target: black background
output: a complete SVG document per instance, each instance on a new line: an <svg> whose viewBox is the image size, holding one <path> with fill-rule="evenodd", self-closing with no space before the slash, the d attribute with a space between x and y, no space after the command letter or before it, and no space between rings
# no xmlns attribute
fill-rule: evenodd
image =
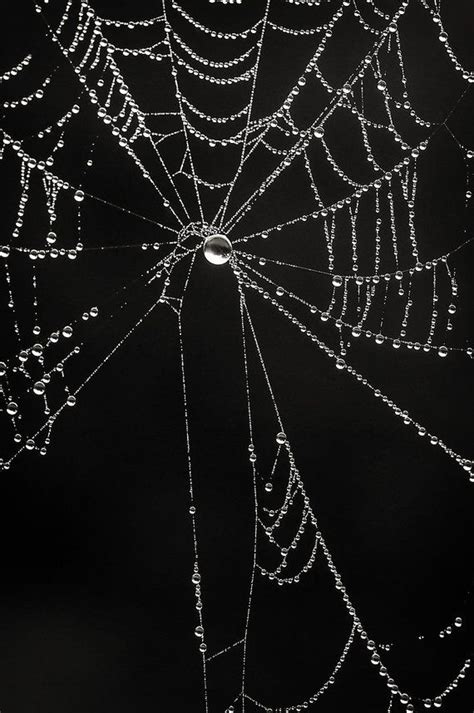
<svg viewBox="0 0 474 713"><path fill-rule="evenodd" d="M140 710L203 711L192 572L193 562L179 354L175 316L162 305L153 312L81 393L77 406L58 420L47 456L23 454L2 475L0 501L2 584L0 596L0 706L3 713L127 713ZM249 304L292 449L330 550L361 619L374 641L396 643L386 660L401 688L414 695L435 697L455 675L472 647L472 485L457 464L414 434L346 374L337 373L317 349L263 302L250 295ZM192 273L183 315L206 636L210 654L241 638L246 607L253 521L238 300L231 270L213 268L199 255ZM345 643L351 625L323 565L317 566L294 590L257 581L249 635L247 692L271 706L283 706L306 699L327 679ZM353 364L449 445L468 457L472 446L472 362L464 355L441 360L434 356L357 344L351 353ZM115 290L154 263L150 251L87 251L74 263L40 266L39 298L45 333L95 303L102 305ZM464 211L465 166L449 134L441 129L421 162L417 228L428 260L470 238ZM71 104L78 80L45 35L46 24L26 1L9 7L2 28L2 69L8 69L32 49L38 78L59 63L56 89L39 109L6 114L3 124L13 136L23 137L57 119ZM84 112L57 171L75 183L84 161L83 141L98 133L94 169L86 190L158 221L166 218L154 193L132 172L92 113ZM466 87L446 58L427 14L413 1L404 22L408 78L417 111L436 122L444 119ZM317 703L320 711L386 711L389 694L357 639L337 682ZM273 40L264 54L256 99L256 116L268 114L294 82L296 69L311 53L313 40ZM138 244L163 239L156 228L105 206L86 200L83 212L83 240L86 245ZM131 289L127 309L92 330L86 353L93 368L153 300L143 285ZM249 0L238 7L187 1L182 4L204 23L223 29L242 29L260 18L264 4ZM239 649L208 665L210 711L224 711L238 692L240 671ZM162 68L130 62L125 73L139 101L155 112L167 100ZM473 9L466 0L442 8L455 50L468 68L472 62ZM462 296L453 343L465 345L470 325L472 245L460 252L455 263ZM137 19L160 14L159 2L99 0L93 5L102 16ZM252 352L257 425L263 442L273 442L277 426ZM2 232L10 231L18 196L18 160L3 160ZM348 26L327 67L336 86L359 51ZM467 92L449 121L462 145L472 147L472 93ZM275 0L277 20L291 27L309 26L322 10L293 7ZM473 711L473 685L471 673L442 707L450 713ZM28 314L30 267L13 257L20 314ZM248 223L252 231L274 222L278 205L269 200ZM22 239L32 246L39 226L34 197ZM297 207L300 187L290 176L280 200ZM315 264L310 242L303 240L294 248L302 264ZM226 158L196 148L217 176ZM66 242L75 242L66 205L58 220ZM226 112L226 103L217 92L206 97L212 113ZM437 634L461 615L464 627L444 640ZM44 15L54 24L65 3L51 3ZM8 314L3 312L6 349L10 348ZM32 89L26 77L18 95Z"/></svg>

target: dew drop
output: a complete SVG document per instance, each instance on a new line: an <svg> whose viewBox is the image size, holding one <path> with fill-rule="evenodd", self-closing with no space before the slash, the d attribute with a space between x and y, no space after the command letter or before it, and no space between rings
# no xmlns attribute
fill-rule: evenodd
<svg viewBox="0 0 474 713"><path fill-rule="evenodd" d="M229 239L225 235L218 234L207 237L204 242L203 249L205 257L211 264L220 265L227 263L231 257L232 251L232 245Z"/></svg>
<svg viewBox="0 0 474 713"><path fill-rule="evenodd" d="M43 381L34 382L33 391L35 395L43 395L45 392L45 385Z"/></svg>

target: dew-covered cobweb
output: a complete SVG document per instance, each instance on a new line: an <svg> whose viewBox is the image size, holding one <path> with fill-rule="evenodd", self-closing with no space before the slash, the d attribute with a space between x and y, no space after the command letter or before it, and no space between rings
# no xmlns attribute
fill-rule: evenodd
<svg viewBox="0 0 474 713"><path fill-rule="evenodd" d="M404 424L421 450L438 449L467 488L474 479L472 453L462 452L436 429L436 419L418 418L416 394L409 403L373 379L368 364L389 354L447 370L468 369L474 353L462 314L469 289L459 276L474 237L469 233L470 177L474 151L457 133L452 119L468 97L474 74L458 55L439 0L355 0L214 2L216 25L200 22L200 3L159 0L155 17L114 19L86 0L33 3L48 51L31 52L2 75L2 166L17 207L0 239L2 338L0 350L2 474L11 477L19 460L46 458L55 446L56 426L81 406L81 398L153 315L172 314L179 346L181 428L187 465L189 544L195 562L187 577L194 593L195 653L202 663L202 694L193 711L298 711L314 708L334 685L354 643L359 642L373 666L373 676L387 685L387 709L413 711L441 707L466 676L470 658L425 697L403 687L389 667L390 644L374 642L325 538L297 454L261 336L261 314L269 314L286 346L301 339L322 358L327 373L358 384L361 420L366 402L378 400L392 421ZM244 479L252 484L253 522L240 638L215 651L207 625L205 573L200 566L200 504L193 477L193 422L187 376L188 342L182 325L189 284L198 265L210 283L225 274L238 303L239 346L248 429L239 436L248 464ZM259 699L248 684L249 636L255 591L263 579L277 598L282 590L297 589L315 568L326 568L348 630L326 680L293 700ZM423 29L423 51L429 46L455 87L454 99L425 115L411 84L406 49L414 46L413 25ZM430 211L429 180L441 181L443 167L428 158L442 136L463 183L454 196L456 217L447 235L421 228L417 210ZM223 708L213 705L212 691L215 659L238 655L239 674ZM448 638L464 626L461 613L439 634ZM102 240L93 245L87 236L91 222ZM85 286L98 297L92 304L82 301ZM118 270L109 269L117 255L127 256ZM240 29L221 29L230 18Z"/></svg>

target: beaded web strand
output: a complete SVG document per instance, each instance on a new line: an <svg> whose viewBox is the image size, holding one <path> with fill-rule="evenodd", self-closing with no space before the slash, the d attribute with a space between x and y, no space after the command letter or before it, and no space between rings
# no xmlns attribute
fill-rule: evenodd
<svg viewBox="0 0 474 713"><path fill-rule="evenodd" d="M241 660L240 686L230 694L226 710L302 711L313 707L334 683L355 639L364 641L372 664L389 689L388 712L398 703L408 712L440 706L464 678L471 661L467 657L454 679L423 700L400 688L383 659L392 644L378 644L370 638L328 548L298 465L256 326L254 304L264 301L287 329L302 336L324 355L328 366L346 374L361 385L361 398L377 399L425 443L441 450L474 483L472 454L458 452L351 364L351 352L361 340L375 350L410 351L413 359L442 359L448 369L450 360L473 358L473 346L452 337L461 294L456 265L473 239L468 233L452 236L452 247L433 258L428 236L418 233L415 203L423 186L417 168L439 132L447 132L466 167L466 211L471 197L469 179L474 150L460 143L448 121L474 81L474 73L460 63L443 24L439 0L404 0L389 13L372 0L287 1L314 13L309 27L289 27L277 19L285 0L264 0L259 20L242 31L223 32L204 25L175 0L163 0L157 17L130 21L102 18L87 0L68 0L58 20L48 0L37 0L36 9L58 63L47 75L41 73L41 57L31 53L0 77L3 105L1 157L19 177L20 199L10 239L0 246L4 285L6 345L13 345L0 363L3 472L12 468L20 454L47 455L57 421L71 408L80 408L80 394L159 306L174 314L179 338L194 566L190 576L195 592L197 650L202 662L203 698L195 710L213 710L208 694L213 659L238 649ZM253 561L250 570L247 611L240 639L218 652L208 651L196 503L192 464L193 423L188 410L187 346L182 327L182 311L194 263L206 258L219 270L230 270L240 306L242 357L248 417L248 455L254 495ZM248 632L255 586L260 577L280 587L296 587L314 566L327 567L352 624L328 680L304 701L257 701L248 690L246 676ZM101 303L81 308L75 317L47 332L42 327L38 286L45 263L67 273L68 264L90 253L114 250L142 254L148 264ZM405 16L414 4L432 24L454 72L464 80L465 89L442 122L428 121L415 110L407 77L403 38ZM109 151L116 153L162 210L160 220L106 199L87 186L103 136ZM265 114L257 110L267 43L307 42L309 57L282 98L269 97ZM141 243L89 245L81 230L88 203L119 214L142 227L152 227L159 239ZM15 116L23 110L36 110L65 73L74 86L73 99L59 119L45 128L15 132ZM365 50L342 82L336 83L324 60L342 24L351 23ZM261 468L254 413L259 407L252 384L263 383L275 424L271 468ZM138 290L147 297L125 332L115 335L104 356L91 365L88 345L131 305ZM60 159L86 111L96 116L97 136L81 136L88 148L78 155L81 167L75 178L65 174ZM150 112L137 103L135 89L127 84L127 62L141 62L143 74L159 85L157 108ZM42 203L44 229L36 239L24 237L30 200ZM28 305L17 295L14 276L20 262L30 270L32 287ZM34 69L39 73L37 88L19 97L13 85ZM358 158L353 161L337 143L342 121ZM59 226L66 223L77 231L75 244L64 240ZM447 637L464 624L459 616L439 634ZM293 196L296 175L303 190ZM214 113L213 106L227 107L226 113Z"/></svg>

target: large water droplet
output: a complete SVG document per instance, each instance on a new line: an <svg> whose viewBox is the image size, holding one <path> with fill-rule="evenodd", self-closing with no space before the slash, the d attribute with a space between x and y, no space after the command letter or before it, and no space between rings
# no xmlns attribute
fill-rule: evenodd
<svg viewBox="0 0 474 713"><path fill-rule="evenodd" d="M229 239L225 235L219 234L208 236L204 242L203 248L205 257L211 264L220 265L227 263L231 256L232 252L232 245Z"/></svg>

